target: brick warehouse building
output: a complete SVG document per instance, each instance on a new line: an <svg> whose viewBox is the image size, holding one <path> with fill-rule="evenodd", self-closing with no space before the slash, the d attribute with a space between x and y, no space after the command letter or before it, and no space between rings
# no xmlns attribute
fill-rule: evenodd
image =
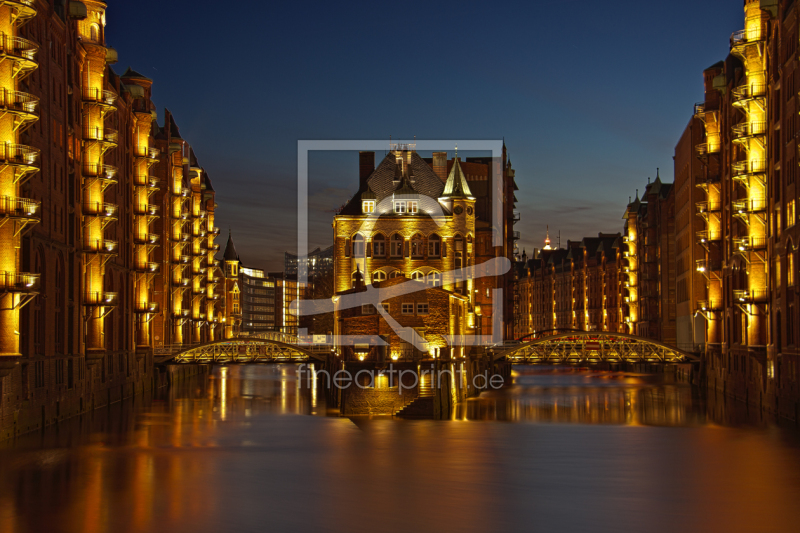
<svg viewBox="0 0 800 533"><path fill-rule="evenodd" d="M495 248L492 244L491 222L492 190L490 183L491 159L480 158L448 161L445 152L436 152L426 161L410 145L398 145L375 167L373 152L361 152L360 157L360 188L334 219L334 292L340 296L355 288L357 278L363 277L365 284L379 286L386 281L401 278L437 285L466 301L467 305L450 327L451 332L462 331L472 335L491 335L493 326L492 304L493 289L505 289L510 295L514 287L511 274L472 280L458 274L448 277L447 273L478 265L496 256L513 258L515 236L513 230L514 172L503 154L504 211L501 215L504 246ZM512 322L510 299L502 301L504 317L501 334L506 334ZM338 312L333 333L344 333L347 328L344 318L351 314ZM445 341L441 336L427 340L432 348L445 348ZM397 309L389 309L389 314L404 319L401 306ZM406 351L407 347L394 346L393 350ZM438 315L429 307L423 312Z"/></svg>
<svg viewBox="0 0 800 533"><path fill-rule="evenodd" d="M705 278L706 290L695 311L706 319L706 361L709 384L736 396L750 399L797 419L798 401L800 314L798 310L798 250L800 235L797 224L798 170L798 90L800 78L797 67L798 3L785 0L759 1L744 1L744 28L730 36L730 56L703 72L705 100L695 106L695 115L704 125L704 138L695 146L702 165L698 178L705 195L696 207L706 226L700 238L706 253L697 261L697 269Z"/></svg>
<svg viewBox="0 0 800 533"><path fill-rule="evenodd" d="M154 380L153 351L218 338L224 334L218 324L225 310L215 284L222 276L215 264L214 190L168 111L164 127L157 126L150 96L152 81L130 69L120 76L111 69L117 53L105 44L105 3L96 1L1 0L0 5L2 107L0 134L5 142L0 169L0 285L3 308L0 314L0 438L22 432L150 388ZM38 43L50 43L40 51Z"/></svg>

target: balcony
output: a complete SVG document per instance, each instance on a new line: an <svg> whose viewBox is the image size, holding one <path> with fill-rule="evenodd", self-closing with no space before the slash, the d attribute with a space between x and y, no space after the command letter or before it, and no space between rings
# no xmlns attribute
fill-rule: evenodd
<svg viewBox="0 0 800 533"><path fill-rule="evenodd" d="M102 127L85 127L83 136L85 140L98 142L109 147L115 147L118 143L118 132L110 128Z"/></svg>
<svg viewBox="0 0 800 533"><path fill-rule="evenodd" d="M718 153L720 149L720 144L718 143L710 144L712 143L700 143L695 146L696 151L698 156L704 157L710 154Z"/></svg>
<svg viewBox="0 0 800 533"><path fill-rule="evenodd" d="M3 3L14 8L15 12L16 21L19 26L22 22L27 21L36 16L37 11L35 7L35 0L4 0Z"/></svg>
<svg viewBox="0 0 800 533"><path fill-rule="evenodd" d="M178 278L173 278L173 281L175 285L183 287L188 287L191 283L191 279L187 278L180 277Z"/></svg>
<svg viewBox="0 0 800 533"><path fill-rule="evenodd" d="M191 256L187 255L181 255L180 258L179 262L185 264L186 264L190 263L191 259Z"/></svg>
<svg viewBox="0 0 800 533"><path fill-rule="evenodd" d="M134 208L134 212L136 215L157 216L161 207L156 204L136 204Z"/></svg>
<svg viewBox="0 0 800 533"><path fill-rule="evenodd" d="M754 122L747 121L737 124L732 127L732 133L733 141L745 141L755 136L762 136L767 134L767 123L762 121Z"/></svg>
<svg viewBox="0 0 800 533"><path fill-rule="evenodd" d="M118 303L118 294L111 292L89 292L84 299L84 305L91 306L116 306Z"/></svg>
<svg viewBox="0 0 800 533"><path fill-rule="evenodd" d="M93 216L111 219L116 219L118 211L118 206L114 204L99 202L83 202L83 214L86 216Z"/></svg>
<svg viewBox="0 0 800 533"><path fill-rule="evenodd" d="M135 152L135 158L146 159L156 163L160 151L158 149L151 146L144 147L136 147Z"/></svg>
<svg viewBox="0 0 800 533"><path fill-rule="evenodd" d="M117 95L110 91L97 88L84 88L83 93L83 101L90 104L103 106L104 107L114 107L117 99Z"/></svg>
<svg viewBox="0 0 800 533"><path fill-rule="evenodd" d="M190 314L190 310L188 309L181 309L177 310L173 310L173 316L177 318L188 318Z"/></svg>
<svg viewBox="0 0 800 533"><path fill-rule="evenodd" d="M191 194L191 190L188 188L182 188L180 192L180 196L185 197L189 197Z"/></svg>
<svg viewBox="0 0 800 533"><path fill-rule="evenodd" d="M513 211L512 216L512 220L515 224L521 220L521 217L520 212L516 211Z"/></svg>
<svg viewBox="0 0 800 533"><path fill-rule="evenodd" d="M733 105L739 107L744 107L749 102L755 99L764 98L767 92L767 88L766 84L760 83L750 83L734 88L732 91Z"/></svg>
<svg viewBox="0 0 800 533"><path fill-rule="evenodd" d="M763 236L748 236L750 237L737 238L733 240L735 251L742 252L767 249L767 238Z"/></svg>
<svg viewBox="0 0 800 533"><path fill-rule="evenodd" d="M211 245L210 249L213 251L219 251L220 247L221 246L217 243L215 243Z"/></svg>
<svg viewBox="0 0 800 533"><path fill-rule="evenodd" d="M730 46L732 54L737 55L741 58L744 58L745 51L748 46L754 45L765 40L765 33L763 25L759 23L760 24L754 24L749 28L737 31L732 34L730 38Z"/></svg>
<svg viewBox="0 0 800 533"><path fill-rule="evenodd" d="M705 102L699 102L694 105L694 117L704 121L705 119Z"/></svg>
<svg viewBox="0 0 800 533"><path fill-rule="evenodd" d="M206 287L199 285L200 286L193 287L192 292L196 295L202 295L206 293Z"/></svg>
<svg viewBox="0 0 800 533"><path fill-rule="evenodd" d="M199 265L193 267L193 273L198 275L202 275L206 273L207 271L207 267L199 266Z"/></svg>
<svg viewBox="0 0 800 533"><path fill-rule="evenodd" d="M199 218L203 219L206 218L207 214L207 211L205 210L200 210L198 214Z"/></svg>
<svg viewBox="0 0 800 533"><path fill-rule="evenodd" d="M41 202L25 198L5 196L0 197L0 216L35 222L40 220Z"/></svg>
<svg viewBox="0 0 800 533"><path fill-rule="evenodd" d="M154 273L158 272L159 268L159 264L155 262L147 262L139 261L135 263L134 267L137 272L144 273Z"/></svg>
<svg viewBox="0 0 800 533"><path fill-rule="evenodd" d="M179 217L180 218L184 220L188 220L190 217L190 212L187 210L182 210Z"/></svg>
<svg viewBox="0 0 800 533"><path fill-rule="evenodd" d="M4 293L12 292L13 293L33 293L38 292L40 285L40 274L36 273L30 273L10 272L4 271L0 273L0 290Z"/></svg>
<svg viewBox="0 0 800 533"><path fill-rule="evenodd" d="M734 177L743 177L755 174L761 174L766 172L767 166L766 160L752 160L750 161L741 161L733 163L732 166Z"/></svg>
<svg viewBox="0 0 800 533"><path fill-rule="evenodd" d="M33 42L23 38L0 34L0 58L13 60L18 80L21 79L38 67L35 57L39 49L39 45Z"/></svg>
<svg viewBox="0 0 800 533"><path fill-rule="evenodd" d="M703 189L707 191L708 187L715 184L719 183L720 179L719 175L709 175L709 176L697 178L695 186Z"/></svg>
<svg viewBox="0 0 800 533"><path fill-rule="evenodd" d="M0 91L0 108L5 112L14 114L20 124L28 124L38 120L39 116L38 109L40 98L24 92L2 89Z"/></svg>
<svg viewBox="0 0 800 533"><path fill-rule="evenodd" d="M767 289L746 289L744 290L733 290L733 298L738 303L747 303L762 302L768 300L768 293Z"/></svg>
<svg viewBox="0 0 800 533"><path fill-rule="evenodd" d="M158 302L143 302L137 301L135 303L134 312L139 313L149 314L158 312Z"/></svg>
<svg viewBox="0 0 800 533"><path fill-rule="evenodd" d="M712 231L706 230L701 230L696 233L697 237L699 243L703 244L717 241L721 240L721 232L716 230Z"/></svg>
<svg viewBox="0 0 800 533"><path fill-rule="evenodd" d="M701 202L697 202L696 206L698 215L705 215L709 213L718 212L721 210L721 206L720 202L711 202L703 201Z"/></svg>
<svg viewBox="0 0 800 533"><path fill-rule="evenodd" d="M39 170L40 150L26 145L11 143L0 144L0 164L22 167L29 172L34 172Z"/></svg>
<svg viewBox="0 0 800 533"><path fill-rule="evenodd" d="M515 240L520 240L521 238L521 233L518 231L513 231L512 234L512 239Z"/></svg>
<svg viewBox="0 0 800 533"><path fill-rule="evenodd" d="M721 261L713 261L705 259L696 260L696 270L702 273L713 272L721 270Z"/></svg>
<svg viewBox="0 0 800 533"><path fill-rule="evenodd" d="M213 226L208 228L208 233L211 235L218 236L220 233L220 228L215 226Z"/></svg>
<svg viewBox="0 0 800 533"><path fill-rule="evenodd" d="M117 183L116 174L117 176L118 171L117 167L103 164L91 164L87 163L83 165L83 171L84 177L103 180L105 186L115 184Z"/></svg>
<svg viewBox="0 0 800 533"><path fill-rule="evenodd" d="M149 233L147 234L139 234L135 235L134 239L136 244L157 244L160 239L160 235L153 233Z"/></svg>
<svg viewBox="0 0 800 533"><path fill-rule="evenodd" d="M191 234L187 233L181 233L180 237L180 241L183 242L188 242L190 241L192 237Z"/></svg>
<svg viewBox="0 0 800 533"><path fill-rule="evenodd" d="M696 303L696 311L716 311L722 309L722 303L720 299L710 299L708 300L698 300Z"/></svg>
<svg viewBox="0 0 800 533"><path fill-rule="evenodd" d="M763 198L755 198L753 199L743 199L732 202L732 208L735 215L733 216L766 211L766 200Z"/></svg>
<svg viewBox="0 0 800 533"><path fill-rule="evenodd" d="M112 255L116 255L118 252L119 242L108 239L97 239L94 241L87 242L84 251L89 254Z"/></svg>

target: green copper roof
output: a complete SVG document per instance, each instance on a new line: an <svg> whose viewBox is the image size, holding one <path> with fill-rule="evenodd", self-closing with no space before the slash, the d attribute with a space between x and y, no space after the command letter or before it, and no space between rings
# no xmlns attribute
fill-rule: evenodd
<svg viewBox="0 0 800 533"><path fill-rule="evenodd" d="M456 157L445 185L442 195L444 197L472 197L472 194L460 165L458 157Z"/></svg>

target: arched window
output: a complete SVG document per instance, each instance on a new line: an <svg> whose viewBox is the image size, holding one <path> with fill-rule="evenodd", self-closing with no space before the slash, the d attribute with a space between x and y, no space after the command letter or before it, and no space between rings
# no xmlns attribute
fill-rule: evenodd
<svg viewBox="0 0 800 533"><path fill-rule="evenodd" d="M424 254L423 249L424 251L422 236L416 233L412 238L411 243L411 254L412 258L422 258Z"/></svg>
<svg viewBox="0 0 800 533"><path fill-rule="evenodd" d="M396 270L392 272L391 272L389 277L391 278L389 279L394 279L398 277L404 277L404 273L402 271L398 271Z"/></svg>
<svg viewBox="0 0 800 533"><path fill-rule="evenodd" d="M352 253L353 257L364 257L365 253L365 242L364 237L360 234L356 234L352 240Z"/></svg>
<svg viewBox="0 0 800 533"><path fill-rule="evenodd" d="M90 29L90 40L94 42L98 42L99 40L99 26L96 24L91 24Z"/></svg>
<svg viewBox="0 0 800 533"><path fill-rule="evenodd" d="M379 270L374 272L372 277L373 281L374 282L378 282L385 281L387 278L386 273L383 271Z"/></svg>
<svg viewBox="0 0 800 533"><path fill-rule="evenodd" d="M436 234L432 234L428 239L428 253L429 257L437 258L440 257L441 249L441 238Z"/></svg>
<svg viewBox="0 0 800 533"><path fill-rule="evenodd" d="M403 247L404 241L403 237L399 234L394 234L391 238L391 248L390 252L392 257L402 257L403 253Z"/></svg>
<svg viewBox="0 0 800 533"><path fill-rule="evenodd" d="M351 277L351 288L355 288L357 279L360 278L363 282L363 276L359 270L355 270L357 271L354 271Z"/></svg>
<svg viewBox="0 0 800 533"><path fill-rule="evenodd" d="M441 274L435 271L431 271L427 276L426 281L428 285L435 286L441 286Z"/></svg>
<svg viewBox="0 0 800 533"><path fill-rule="evenodd" d="M373 257L384 257L386 254L385 242L385 238L383 234L377 233L373 238Z"/></svg>
<svg viewBox="0 0 800 533"><path fill-rule="evenodd" d="M413 280L419 281L424 283L425 279L425 275L421 272L420 271L416 271L412 273L411 278Z"/></svg>

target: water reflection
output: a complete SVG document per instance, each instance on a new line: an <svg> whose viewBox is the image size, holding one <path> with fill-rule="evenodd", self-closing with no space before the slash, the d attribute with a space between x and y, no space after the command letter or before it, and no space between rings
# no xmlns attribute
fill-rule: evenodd
<svg viewBox="0 0 800 533"><path fill-rule="evenodd" d="M705 423L703 404L689 385L665 382L664 376L599 371L577 368L520 366L512 370L513 388L489 392L458 406L455 418L465 420L490 420L522 422L647 425L679 426Z"/></svg>
<svg viewBox="0 0 800 533"><path fill-rule="evenodd" d="M4 533L52 532L83 533L289 531L579 531L792 531L800 518L800 447L796 430L779 426L742 406L653 376L517 367L513 387L462 404L453 422L413 421L326 416L325 395L297 379L296 365L218 367L212 374L158 392L155 397L119 403L0 447L0 531Z"/></svg>

